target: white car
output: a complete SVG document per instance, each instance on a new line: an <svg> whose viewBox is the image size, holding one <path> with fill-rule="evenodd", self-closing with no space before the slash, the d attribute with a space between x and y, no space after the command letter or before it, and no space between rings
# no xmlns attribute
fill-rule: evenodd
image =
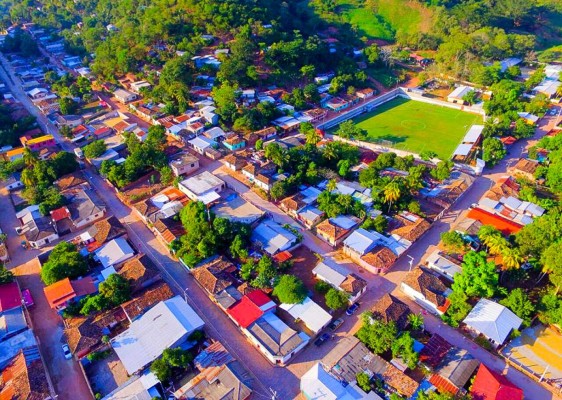
<svg viewBox="0 0 562 400"><path fill-rule="evenodd" d="M65 359L67 359L67 360L72 358L72 354L71 353L68 345L63 343L62 348L64 355Z"/></svg>

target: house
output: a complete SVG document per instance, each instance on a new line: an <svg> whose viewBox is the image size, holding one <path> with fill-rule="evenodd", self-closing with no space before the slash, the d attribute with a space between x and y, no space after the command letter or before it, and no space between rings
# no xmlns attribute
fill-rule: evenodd
<svg viewBox="0 0 562 400"><path fill-rule="evenodd" d="M423 307L434 314L443 315L451 304L446 296L452 291L442 283L439 278L423 268L419 267L409 272L401 283L400 287L403 292Z"/></svg>
<svg viewBox="0 0 562 400"><path fill-rule="evenodd" d="M520 158L515 165L509 167L507 172L512 176L517 177L522 177L531 182L535 182L536 178L535 177L535 173L540 164L538 161L524 158Z"/></svg>
<svg viewBox="0 0 562 400"><path fill-rule="evenodd" d="M50 392L46 371L37 347L31 347L19 350L16 356L12 358L4 365L0 375L0 399L4 400L39 400L50 399L56 396Z"/></svg>
<svg viewBox="0 0 562 400"><path fill-rule="evenodd" d="M467 86L462 85L457 87L447 96L447 101L451 103L459 104L464 105L468 104L464 99L468 94L475 91L475 89Z"/></svg>
<svg viewBox="0 0 562 400"><path fill-rule="evenodd" d="M69 201L67 208L70 214L68 219L71 221L74 231L83 228L104 217L106 211L106 207L97 194L95 190L91 189L80 189L65 193L65 196Z"/></svg>
<svg viewBox="0 0 562 400"><path fill-rule="evenodd" d="M524 396L522 389L516 386L503 375L491 370L483 364L481 364L476 375L470 391L474 399L481 400L523 400Z"/></svg>
<svg viewBox="0 0 562 400"><path fill-rule="evenodd" d="M383 400L373 390L367 395L363 390L357 386L356 381L352 384L346 385L327 371L325 366L321 363L317 363L301 377L300 384L300 392L303 397L308 400L324 399L329 400L349 400L353 399L370 400Z"/></svg>
<svg viewBox="0 0 562 400"><path fill-rule="evenodd" d="M85 188L89 187L89 185L81 171L77 171L79 172L74 172L63 176L58 179L54 182L55 187L61 192L63 192L69 189L76 188Z"/></svg>
<svg viewBox="0 0 562 400"><path fill-rule="evenodd" d="M340 382L349 384L355 386L357 373L364 372L371 376L375 376L382 380L393 392L395 391L405 398L412 398L418 389L419 385L416 381L385 360L381 357L373 353L362 343L355 337L351 336L340 340L336 346L323 359L323 363L328 371Z"/></svg>
<svg viewBox="0 0 562 400"><path fill-rule="evenodd" d="M5 157L8 161L12 162L19 159L23 158L24 151L24 147L20 147L13 149L9 150L5 153Z"/></svg>
<svg viewBox="0 0 562 400"><path fill-rule="evenodd" d="M536 125L540 118L540 117L535 115L528 112L517 112L518 116L525 122L530 125Z"/></svg>
<svg viewBox="0 0 562 400"><path fill-rule="evenodd" d="M452 347L443 358L435 369L433 374L429 377L429 382L435 386L440 393L448 393L454 396L465 386L480 364L478 360L473 357L468 351L456 347Z"/></svg>
<svg viewBox="0 0 562 400"><path fill-rule="evenodd" d="M429 340L422 349L419 353L419 361L427 367L432 370L436 369L443 360L447 354L452 348L453 346L438 334L433 334Z"/></svg>
<svg viewBox="0 0 562 400"><path fill-rule="evenodd" d="M300 121L290 116L283 116L272 121L273 124L279 127L283 131L286 133L296 130L300 125Z"/></svg>
<svg viewBox="0 0 562 400"><path fill-rule="evenodd" d="M513 330L518 330L523 321L508 308L493 301L486 299L481 299L463 321L467 328L477 334L481 334L488 339L493 346L497 347L503 344Z"/></svg>
<svg viewBox="0 0 562 400"><path fill-rule="evenodd" d="M327 116L328 111L324 109L320 108L315 108L313 109L307 110L302 113L308 120L308 122L313 123L321 121Z"/></svg>
<svg viewBox="0 0 562 400"><path fill-rule="evenodd" d="M18 286L16 282L13 282L0 285L0 342L15 336L28 329L28 326L24 312L23 303Z"/></svg>
<svg viewBox="0 0 562 400"><path fill-rule="evenodd" d="M104 400L124 400L122 399L138 400L151 399L160 397L160 392L158 388L161 386L161 382L157 378L155 374L149 371L146 371L141 374L133 376L106 396L101 399Z"/></svg>
<svg viewBox="0 0 562 400"><path fill-rule="evenodd" d="M38 100L43 99L48 96L49 92L47 89L38 87L27 92L27 94L31 99L35 101Z"/></svg>
<svg viewBox="0 0 562 400"><path fill-rule="evenodd" d="M20 140L23 146L33 151L38 151L45 148L56 146L56 142L53 135L44 135L39 137L33 138L28 138L24 136L21 137Z"/></svg>
<svg viewBox="0 0 562 400"><path fill-rule="evenodd" d="M524 226L511 220L487 211L481 209L477 207L471 209L467 215L467 217L476 220L480 222L484 225L490 225L501 231L503 233L507 235L515 234Z"/></svg>
<svg viewBox="0 0 562 400"><path fill-rule="evenodd" d="M83 278L71 281L68 277L64 279L45 287L44 290L45 296L51 308L60 311L66 308L70 300L77 301L83 297L97 292L97 289L92 277L87 276Z"/></svg>
<svg viewBox="0 0 562 400"><path fill-rule="evenodd" d="M350 103L347 101L339 97L333 97L326 102L326 107L332 110L333 111L338 112L343 110L349 107Z"/></svg>
<svg viewBox="0 0 562 400"><path fill-rule="evenodd" d="M312 274L318 279L328 283L335 288L344 291L349 297L349 302L352 303L356 302L365 292L367 288L367 282L355 274L348 271L341 266L337 265L328 265L323 262L321 262L313 269Z"/></svg>
<svg viewBox="0 0 562 400"><path fill-rule="evenodd" d="M309 229L311 229L319 223L325 215L325 213L317 208L313 206L306 206L300 210L297 214L297 219L305 225Z"/></svg>
<svg viewBox="0 0 562 400"><path fill-rule="evenodd" d="M394 251L383 245L377 245L369 252L359 258L352 258L356 263L371 272L377 274L386 273L396 261L398 257ZM345 246L344 251L345 253Z"/></svg>
<svg viewBox="0 0 562 400"><path fill-rule="evenodd" d="M254 290L247 294L243 295L240 300L227 309L227 313L236 324L242 328L247 328L265 314L276 309L276 305L262 290Z"/></svg>
<svg viewBox="0 0 562 400"><path fill-rule="evenodd" d="M386 293L379 299L378 299L370 310L372 317L385 323L395 322L398 329L400 331L404 330L408 324L408 316L411 312L408 306L391 294Z"/></svg>
<svg viewBox="0 0 562 400"><path fill-rule="evenodd" d="M332 318L330 314L307 296L301 304L281 304L280 308L284 310L296 320L300 321L315 335L319 333L323 329L331 322Z"/></svg>
<svg viewBox="0 0 562 400"><path fill-rule="evenodd" d="M133 257L135 252L124 237L117 237L96 250L94 258L98 260L105 269L111 266L117 266L123 262Z"/></svg>
<svg viewBox="0 0 562 400"><path fill-rule="evenodd" d="M213 141L204 136L199 136L187 142L193 147L193 148L196 152L202 155L205 155L205 151L210 148L212 148L216 146L216 142Z"/></svg>
<svg viewBox="0 0 562 400"><path fill-rule="evenodd" d="M179 159L172 160L169 164L175 176L188 175L195 171L199 168L199 159L196 157L188 153L184 153Z"/></svg>
<svg viewBox="0 0 562 400"><path fill-rule="evenodd" d="M84 123L84 118L80 115L60 115L56 117L55 123L58 127L67 126L70 128L74 128L79 126Z"/></svg>
<svg viewBox="0 0 562 400"><path fill-rule="evenodd" d="M250 141L256 142L254 141L260 139L262 140L266 140L274 138L277 136L277 131L275 127L268 127L263 129L256 131L249 135L250 137Z"/></svg>
<svg viewBox="0 0 562 400"><path fill-rule="evenodd" d="M560 65L550 64L545 66L544 71L546 76L544 80L537 86L531 91L534 94L542 93L551 99L556 97L559 86L562 84L559 80L560 75L562 71L562 67Z"/></svg>
<svg viewBox="0 0 562 400"><path fill-rule="evenodd" d="M275 180L270 176L262 174L258 174L253 181L254 185L267 192L269 192L273 186L275 182Z"/></svg>
<svg viewBox="0 0 562 400"><path fill-rule="evenodd" d="M290 359L307 345L310 339L309 336L302 332L296 332L288 326L272 312L267 312L253 323L246 328L241 330L250 341L272 364L282 366L286 365Z"/></svg>
<svg viewBox="0 0 562 400"><path fill-rule="evenodd" d="M217 201L220 197L219 193L224 189L226 185L224 181L207 171L202 172L202 173L182 181L178 184L178 188L190 199L194 201L200 201L207 205Z"/></svg>
<svg viewBox="0 0 562 400"><path fill-rule="evenodd" d="M411 213L403 212L403 213L394 217L395 222L398 222L401 226L390 231L390 233L394 238L403 239L410 244L413 243L421 237L431 226L431 225L426 219Z"/></svg>
<svg viewBox="0 0 562 400"><path fill-rule="evenodd" d="M113 216L106 219L95 222L88 230L79 236L81 242L96 250L98 248L105 243L122 236L126 237L127 231L118 219L114 216Z"/></svg>
<svg viewBox="0 0 562 400"><path fill-rule="evenodd" d="M59 238L56 228L49 217L42 217L36 204L35 206L30 206L16 214L16 218L19 220L21 225L20 232L24 235L27 242L30 246L37 249L42 247L49 243L51 243Z"/></svg>
<svg viewBox="0 0 562 400"><path fill-rule="evenodd" d="M192 333L203 328L204 322L196 313L179 295L170 299L160 302L132 323L128 329L111 339L110 343L129 374L133 374L140 370L160 356L165 349L176 347L183 344Z"/></svg>
<svg viewBox="0 0 562 400"><path fill-rule="evenodd" d="M438 250L434 250L428 257L426 260L426 264L429 269L436 272L441 276L447 279L452 282L455 275L462 272L461 266L450 257L446 257Z"/></svg>
<svg viewBox="0 0 562 400"><path fill-rule="evenodd" d="M245 400L251 395L252 391L251 387L252 383L251 375L245 370L241 363L233 358L220 342L213 342L193 359L198 374L180 388L174 392L175 398L180 400L197 399L218 399Z"/></svg>
<svg viewBox="0 0 562 400"><path fill-rule="evenodd" d="M237 135L232 135L223 141L223 145L228 149L232 151L236 151L245 148L246 144L246 143L245 139Z"/></svg>
<svg viewBox="0 0 562 400"><path fill-rule="evenodd" d="M226 137L226 133L219 127L214 127L204 132L203 135L208 139L214 142L215 142L219 141Z"/></svg>
<svg viewBox="0 0 562 400"><path fill-rule="evenodd" d="M453 161L458 162L465 163L469 163L475 158L479 151L482 140L482 133L484 129L484 125L472 125L461 141L461 142L458 146L453 153Z"/></svg>
<svg viewBox="0 0 562 400"><path fill-rule="evenodd" d="M130 285L132 294L148 287L162 279L162 278L157 268L148 256L144 255L138 255L126 261L125 261L119 269L117 273L128 281Z"/></svg>
<svg viewBox="0 0 562 400"><path fill-rule="evenodd" d="M124 89L119 88L113 92L114 97L121 103L124 104L130 103L138 98L137 94L128 91Z"/></svg>
<svg viewBox="0 0 562 400"><path fill-rule="evenodd" d="M359 90L356 93L357 97L364 100L369 98L373 97L375 93L374 89L370 88L367 88Z"/></svg>
<svg viewBox="0 0 562 400"><path fill-rule="evenodd" d="M140 93L141 89L147 88L146 89L152 88L150 87L152 86L149 82L142 80L141 81L133 82L130 85L130 89L135 93Z"/></svg>
<svg viewBox="0 0 562 400"><path fill-rule="evenodd" d="M339 217L330 218L320 223L316 227L317 235L334 247L339 245L352 231L360 222L359 218L352 216L337 216Z"/></svg>
<svg viewBox="0 0 562 400"><path fill-rule="evenodd" d="M126 319L131 322L137 319L156 304L172 298L174 295L170 287L164 281L160 281L132 295L132 299L120 305L120 308L124 313Z"/></svg>
<svg viewBox="0 0 562 400"><path fill-rule="evenodd" d="M208 294L212 301L217 302L219 306L225 310L229 308L242 299L242 294L234 288L242 283L235 275L237 268L223 257L215 257L205 263L201 264L189 270L197 282Z"/></svg>
<svg viewBox="0 0 562 400"><path fill-rule="evenodd" d="M264 216L265 212L245 200L242 197L235 193L230 193L223 196L220 201L213 206L212 210L217 216L231 220L233 222L239 222L248 224L252 224Z"/></svg>
<svg viewBox="0 0 562 400"><path fill-rule="evenodd" d="M272 220L264 220L254 228L251 238L253 243L262 249L271 256L272 256L282 251L289 250L299 243L297 236Z"/></svg>
<svg viewBox="0 0 562 400"><path fill-rule="evenodd" d="M247 162L245 158L235 154L228 154L223 160L224 164L230 169L234 171L239 171L247 165Z"/></svg>

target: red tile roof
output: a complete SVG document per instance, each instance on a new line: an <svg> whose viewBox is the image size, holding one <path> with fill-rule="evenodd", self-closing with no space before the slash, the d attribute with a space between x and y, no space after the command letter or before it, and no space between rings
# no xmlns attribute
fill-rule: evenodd
<svg viewBox="0 0 562 400"><path fill-rule="evenodd" d="M22 303L20 292L16 282L9 283L0 285L0 312L6 311L21 305L21 301Z"/></svg>
<svg viewBox="0 0 562 400"><path fill-rule="evenodd" d="M241 327L246 328L249 326L263 315L263 311L251 300L247 296L243 296L241 300L232 306L227 310L228 313Z"/></svg>
<svg viewBox="0 0 562 400"><path fill-rule="evenodd" d="M485 225L492 225L503 233L507 235L514 234L521 230L522 226L516 223L478 208L473 208L468 212L467 218L471 218L479 221Z"/></svg>
<svg viewBox="0 0 562 400"><path fill-rule="evenodd" d="M283 251L273 256L273 260L278 263L280 263L288 260L292 258L292 254L288 251Z"/></svg>
<svg viewBox="0 0 562 400"><path fill-rule="evenodd" d="M432 384L437 388L439 392L444 393L449 393L455 395L459 390L456 386L447 379L437 374L433 374L428 381Z"/></svg>
<svg viewBox="0 0 562 400"><path fill-rule="evenodd" d="M53 221L57 222L66 218L70 218L71 215L68 209L68 208L63 206L50 212Z"/></svg>
<svg viewBox="0 0 562 400"><path fill-rule="evenodd" d="M512 383L504 376L490 370L485 365L481 364L477 373L471 389L471 392L475 400L523 400L523 391Z"/></svg>
<svg viewBox="0 0 562 400"><path fill-rule="evenodd" d="M269 303L272 301L262 290L256 290L246 295L247 298L257 306L260 307Z"/></svg>

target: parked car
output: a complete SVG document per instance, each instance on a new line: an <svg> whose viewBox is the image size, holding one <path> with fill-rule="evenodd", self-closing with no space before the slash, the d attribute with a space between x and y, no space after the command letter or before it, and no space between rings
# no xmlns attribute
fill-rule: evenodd
<svg viewBox="0 0 562 400"><path fill-rule="evenodd" d="M72 354L71 353L68 345L63 343L62 348L64 355L65 359L67 359L67 360L72 358Z"/></svg>
<svg viewBox="0 0 562 400"><path fill-rule="evenodd" d="M34 305L34 301L33 298L29 289L26 289L22 290L22 297L24 304L26 307L30 307Z"/></svg>
<svg viewBox="0 0 562 400"><path fill-rule="evenodd" d="M360 306L360 304L359 303L355 303L349 307L346 311L346 315L350 316L354 314L358 309Z"/></svg>
<svg viewBox="0 0 562 400"><path fill-rule="evenodd" d="M316 346L320 346L325 342L330 339L331 336L327 333L325 333L321 335L314 343Z"/></svg>
<svg viewBox="0 0 562 400"><path fill-rule="evenodd" d="M334 331L338 329L344 322L345 321L341 318L335 320L329 325L329 329L332 331Z"/></svg>

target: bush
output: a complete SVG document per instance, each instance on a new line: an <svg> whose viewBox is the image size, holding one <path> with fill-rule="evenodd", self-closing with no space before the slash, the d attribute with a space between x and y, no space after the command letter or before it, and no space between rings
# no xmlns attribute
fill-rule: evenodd
<svg viewBox="0 0 562 400"><path fill-rule="evenodd" d="M325 297L326 304L330 309L334 310L338 310L342 309L346 307L348 303L348 296L344 291L338 290L334 288L330 288L326 294Z"/></svg>
<svg viewBox="0 0 562 400"><path fill-rule="evenodd" d="M324 295L333 287L331 285L324 281L321 281L321 280L316 283L314 288L317 293Z"/></svg>
<svg viewBox="0 0 562 400"><path fill-rule="evenodd" d="M279 300L280 302L288 304L299 304L303 302L307 295L307 291L302 281L298 278L292 275L282 275L277 284L274 288L273 293Z"/></svg>

